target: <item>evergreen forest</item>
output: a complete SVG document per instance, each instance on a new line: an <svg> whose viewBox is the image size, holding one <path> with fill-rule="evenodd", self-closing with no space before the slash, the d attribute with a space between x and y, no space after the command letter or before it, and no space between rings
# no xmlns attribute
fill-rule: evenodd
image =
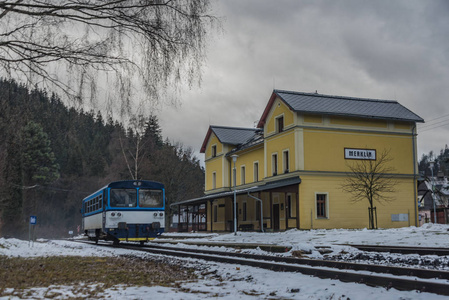
<svg viewBox="0 0 449 300"><path fill-rule="evenodd" d="M133 118L126 126L110 117L105 118L101 112L87 111L66 106L58 96L41 90L30 90L15 81L0 79L0 236L28 237L29 216L37 216L36 236L52 238L67 236L69 230L76 234L81 221L80 209L82 199L86 196L113 181L135 179L141 179L158 181L164 184L166 189L166 229L174 212L170 207L171 203L201 196L204 188L204 170L190 148L163 138L157 117L153 115L140 115Z"/></svg>
<svg viewBox="0 0 449 300"><path fill-rule="evenodd" d="M427 154L423 154L420 159L418 165L419 172L421 176L428 177L432 176L432 171L430 167L430 162L432 161L434 162L433 173L434 176L440 175L441 176L449 176L449 149L446 144L443 149L441 149L439 155L431 151Z"/></svg>

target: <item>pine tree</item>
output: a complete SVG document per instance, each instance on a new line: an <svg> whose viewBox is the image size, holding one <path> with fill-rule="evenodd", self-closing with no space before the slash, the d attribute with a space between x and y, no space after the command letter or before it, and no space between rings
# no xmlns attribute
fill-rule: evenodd
<svg viewBox="0 0 449 300"><path fill-rule="evenodd" d="M59 178L59 166L56 162L55 156L50 146L50 141L47 134L43 130L40 124L30 121L23 129L23 150L22 154L23 168L23 173L26 184L38 184L47 185Z"/></svg>

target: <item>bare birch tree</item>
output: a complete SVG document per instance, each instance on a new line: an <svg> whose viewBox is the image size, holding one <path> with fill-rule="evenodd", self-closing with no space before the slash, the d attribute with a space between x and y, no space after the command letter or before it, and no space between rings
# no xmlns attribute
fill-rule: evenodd
<svg viewBox="0 0 449 300"><path fill-rule="evenodd" d="M215 22L215 18L209 15L211 9L209 0L0 0L0 76L12 78L42 88L63 91L67 96L79 102L86 100L95 100L99 91L99 79L107 85L105 98L120 101L121 110L128 109L137 92L142 92L142 97L153 102L158 102L168 88L179 87L180 83L186 82L190 85L201 82L201 68L205 58L206 37L209 29ZM116 90L115 97L111 96L110 90Z"/></svg>
<svg viewBox="0 0 449 300"><path fill-rule="evenodd" d="M347 164L347 165L351 172L349 172L342 186L342 190L352 195L352 201L353 203L367 200L369 205L369 220L370 228L372 229L376 227L374 221L374 202L376 201L380 203L393 201L395 199L388 194L395 192L395 187L397 183L393 174L395 169L388 164L393 160L389 155L389 151L385 150L374 160L358 160L351 164Z"/></svg>

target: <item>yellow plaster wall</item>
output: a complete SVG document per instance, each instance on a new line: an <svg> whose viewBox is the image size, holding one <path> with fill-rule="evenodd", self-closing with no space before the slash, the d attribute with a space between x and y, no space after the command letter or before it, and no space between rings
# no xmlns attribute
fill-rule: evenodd
<svg viewBox="0 0 449 300"><path fill-rule="evenodd" d="M296 161L295 160L295 135L293 130L290 130L277 135L271 137L267 139L265 143L267 157L266 158L267 167L266 165L267 172L266 176L271 178L272 174L272 154L277 153L278 157L278 174L282 174L283 170L283 151L288 149L289 153L289 173L295 170Z"/></svg>
<svg viewBox="0 0 449 300"><path fill-rule="evenodd" d="M328 176L302 176L302 182L300 185L300 225L301 229L320 228L328 229L335 228L369 228L368 211L369 204L368 200L364 199L359 202L353 202L350 194L345 193L340 189L345 177ZM377 209L378 228L394 228L407 226L411 225L415 226L415 216L414 218L416 204L413 191L413 180L404 178L397 178L396 193L387 195L393 197L392 202L383 202L383 205L375 201L374 205ZM328 219L316 219L315 193L328 193L329 215ZM395 222L391 221L391 214L409 214L409 222Z"/></svg>
<svg viewBox="0 0 449 300"><path fill-rule="evenodd" d="M396 129L409 130L410 132L412 124L409 122L396 122L395 121L394 126Z"/></svg>
<svg viewBox="0 0 449 300"><path fill-rule="evenodd" d="M383 128L387 128L388 125L387 121L381 120L367 119L342 117L332 116L330 119L330 124L342 125L360 127L372 127Z"/></svg>
<svg viewBox="0 0 449 300"><path fill-rule="evenodd" d="M217 206L217 222L214 221L214 217L213 212L214 214L214 209L212 209L212 216L210 216L210 207L207 213L208 215L208 220L213 223L212 225L213 231L225 231L226 229L226 222L227 222L226 218L227 214L226 211L227 207L220 207L220 205L227 205L226 200L227 199L221 198L222 199L217 199L213 201L213 206Z"/></svg>
<svg viewBox="0 0 449 300"><path fill-rule="evenodd" d="M304 115L303 118L305 123L322 123L323 121L322 116L320 115Z"/></svg>
<svg viewBox="0 0 449 300"><path fill-rule="evenodd" d="M264 156L264 149L262 144L256 148L252 148L247 150L243 152L238 153L239 157L237 158L236 165L236 184L237 186L241 185L241 168L244 164L245 168L245 184L254 183L254 162L259 161L259 181L263 180ZM233 169L233 162L231 166ZM233 181L231 183L233 186Z"/></svg>
<svg viewBox="0 0 449 300"><path fill-rule="evenodd" d="M213 158L206 162L206 172L205 176L206 178L205 190L208 191L213 189L213 174L215 171L216 175L216 189L222 188L223 186L223 170L222 166L223 162L223 156L218 156L220 157Z"/></svg>
<svg viewBox="0 0 449 300"><path fill-rule="evenodd" d="M346 164L352 161L344 159L344 148L375 149L378 157L384 150L390 150L390 156L392 159L391 165L396 169L395 173L406 174L413 174L413 158L412 137L404 135L384 134L356 132L347 132L327 130L304 129L304 160L305 170L322 171L348 171Z"/></svg>
<svg viewBox="0 0 449 300"><path fill-rule="evenodd" d="M207 144L207 147L205 152L205 156L206 160L212 157L212 146L215 145L217 146L217 155L223 154L223 147L222 143L218 140L217 136L213 133L212 133Z"/></svg>
<svg viewBox="0 0 449 300"><path fill-rule="evenodd" d="M283 115L284 119L284 128L294 124L294 112L293 112L286 106L284 102L277 98L274 103L269 114L268 115L269 118L266 123L265 128L266 129L266 133L270 133L275 132L276 128L276 124L275 121L276 117Z"/></svg>

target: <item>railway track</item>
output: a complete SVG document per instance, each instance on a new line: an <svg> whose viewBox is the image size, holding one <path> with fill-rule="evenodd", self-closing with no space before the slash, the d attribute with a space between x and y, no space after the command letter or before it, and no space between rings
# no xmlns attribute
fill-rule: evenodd
<svg viewBox="0 0 449 300"><path fill-rule="evenodd" d="M385 252L405 254L431 255L445 256L449 255L449 248L414 247L402 246L396 246L374 245L364 245L344 244L344 246L350 246L358 249L363 251L380 252Z"/></svg>
<svg viewBox="0 0 449 300"><path fill-rule="evenodd" d="M384 266L380 265L361 264L333 261L270 256L218 251L169 247L157 245L151 245L139 246L135 244L128 244L122 243L118 246L125 249L134 250L179 257L199 259L216 262L244 265L276 271L287 272L296 272L321 278L336 279L345 282L352 282L365 284L371 286L380 286L388 289L393 288L400 290L412 291L413 290L449 296L449 272L445 271L428 270L409 268ZM98 246L115 247L110 244L104 243L99 243ZM399 278L396 276L411 276L411 278ZM433 278L438 279L439 282L430 281Z"/></svg>

